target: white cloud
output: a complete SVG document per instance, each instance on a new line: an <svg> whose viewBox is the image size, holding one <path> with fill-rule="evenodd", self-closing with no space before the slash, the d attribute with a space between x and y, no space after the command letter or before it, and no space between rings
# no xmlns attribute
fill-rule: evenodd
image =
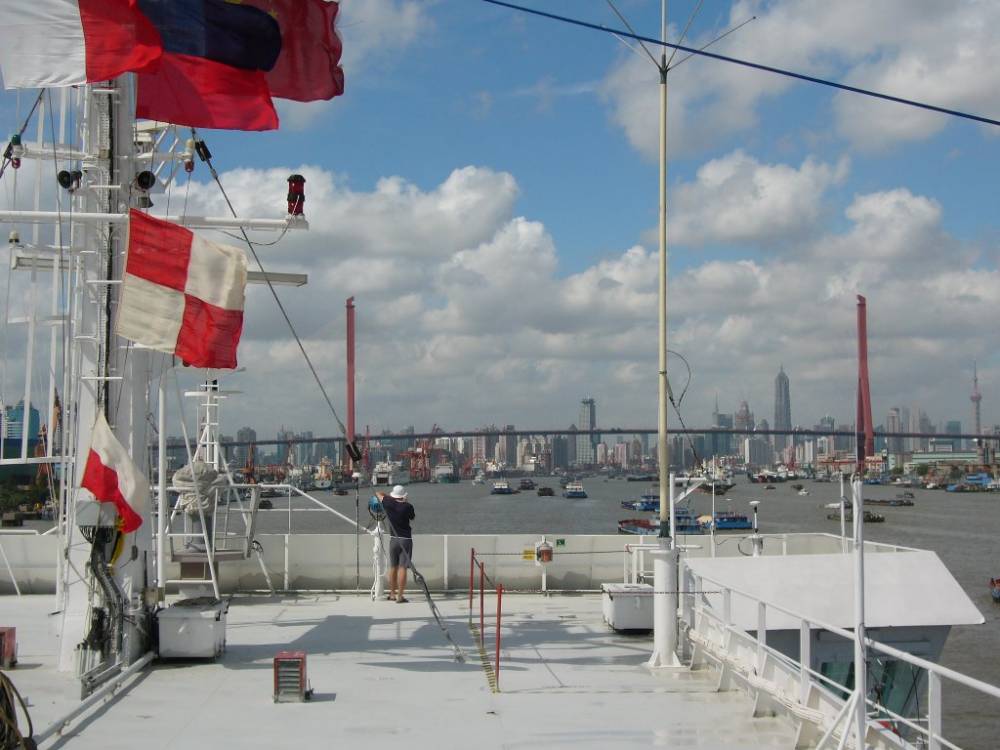
<svg viewBox="0 0 1000 750"><path fill-rule="evenodd" d="M848 163L843 159L836 165L823 164L809 157L797 169L783 164L763 164L740 149L726 156L709 161L700 167L693 182L680 185L672 191L672 220L669 228L672 239L680 244L695 245L715 242L760 243L797 235L815 224L820 215L822 199L829 186L841 183L846 176Z"/></svg>
<svg viewBox="0 0 1000 750"><path fill-rule="evenodd" d="M994 94L1000 84L1000 53L992 32L1000 22L1000 5L986 0L961 0L944 4L933 0L847 0L835 4L822 0L740 0L733 3L726 21L689 44L698 47L725 29L756 16L756 20L712 49L719 53L793 71L825 77L898 96L995 116L999 113ZM748 130L758 123L759 108L796 85L792 79L717 61L692 59L674 72L670 80L669 117L671 154L689 153L709 147L728 135ZM861 148L874 149L923 138L939 131L949 121L946 117L853 94L839 92L833 99L834 122L839 133ZM648 59L624 53L606 76L602 91L612 104L612 119L623 128L632 145L652 159L657 155L659 103L657 70Z"/></svg>
<svg viewBox="0 0 1000 750"><path fill-rule="evenodd" d="M338 176L314 167L237 171L222 176L240 207L281 208L284 177L292 170L308 174L307 212L313 229L264 250L269 267L307 269L310 285L281 293L336 403L343 391L344 298L354 294L358 308L359 420L374 427L431 426L468 427L502 421L525 425L568 425L580 396L594 394L605 423L652 425L655 421L657 259L655 251L633 246L574 273L560 273L560 249L542 223L515 215L518 187L512 176L475 166L456 170L440 184L424 189L400 177L385 178L369 191L353 191ZM794 251L752 259L710 259L671 274L670 345L690 360L695 377L683 409L688 423L703 423L718 389L724 410L746 397L759 416L770 416L772 378L782 362L792 379L793 419L810 424L822 411L849 418L853 405L855 294L868 295L876 418L893 404L932 394L924 407L935 419L963 415L965 383L955 383L954 350L985 360L989 352L977 326L1000 315L997 268L977 268L978 255L942 229L942 206L905 188L858 195L843 209L843 228L830 233L813 197L790 196L790 191L822 193L843 168L807 160L797 167L760 164L738 152L710 166L689 187L710 196L763 183L782 185L773 200L759 200L756 210L780 218L780 208L800 214ZM232 425L255 424L264 433L283 422L324 435L334 431L307 371L264 290L256 287L249 296L246 328L239 358L248 371L231 377L247 395L226 405ZM215 200L203 185L192 188L192 206ZM731 236L762 237L767 232L752 224ZM984 384L990 380L993 364L980 369Z"/></svg>

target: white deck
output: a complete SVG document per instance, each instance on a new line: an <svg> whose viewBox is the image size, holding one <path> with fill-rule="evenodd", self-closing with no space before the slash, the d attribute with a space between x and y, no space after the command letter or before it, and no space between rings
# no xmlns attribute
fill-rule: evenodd
<svg viewBox="0 0 1000 750"><path fill-rule="evenodd" d="M468 655L468 663L458 665L422 598L411 593L411 604L372 603L367 596L301 596L294 598L235 598L230 609L227 653L218 663L159 663L140 677L128 692L70 729L62 742L72 748L132 748L140 737L146 748L274 748L306 746L383 748L670 747L701 748L792 748L795 734L791 724L780 718L751 718L751 703L742 692L716 692L714 673L652 674L642 665L650 650L650 638L615 635L602 623L598 596L506 595L499 695L491 692L468 626L466 598L437 599L451 634ZM0 598L0 623L18 627L20 665L10 675L29 702L37 731L76 703L77 681L53 670L58 646L46 624L53 597ZM306 704L273 704L271 657L282 649L305 649L315 698Z"/></svg>

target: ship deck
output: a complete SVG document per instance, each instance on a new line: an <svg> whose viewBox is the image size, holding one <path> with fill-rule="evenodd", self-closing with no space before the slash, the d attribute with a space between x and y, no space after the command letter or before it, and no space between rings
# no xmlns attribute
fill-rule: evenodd
<svg viewBox="0 0 1000 750"><path fill-rule="evenodd" d="M159 662L135 679L130 688L66 730L65 734L44 747L131 748L140 738L146 748L288 747L313 745L377 748L468 747L478 748L579 747L792 748L796 737L793 726L781 717L752 718L752 702L741 692L716 692L717 676L710 672L652 672L643 665L651 649L650 637L617 635L603 623L599 595L505 595L500 693L491 690L469 622L466 597L435 597L449 631L468 658L459 664L422 598L413 592L410 603L372 602L367 595L237 596L231 601L226 654L216 662ZM72 708L78 700L78 681L55 670L58 642L52 632L54 599L50 595L0 598L0 624L17 626L20 664L9 674L28 701L37 732ZM315 692L310 703L274 703L272 699L272 656L290 648L308 653L308 677ZM488 619L486 629L492 654L494 628Z"/></svg>

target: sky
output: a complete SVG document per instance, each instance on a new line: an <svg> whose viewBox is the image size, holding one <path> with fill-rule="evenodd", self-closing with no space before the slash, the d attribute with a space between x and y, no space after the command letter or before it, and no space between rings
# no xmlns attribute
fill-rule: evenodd
<svg viewBox="0 0 1000 750"><path fill-rule="evenodd" d="M307 287L278 290L342 417L344 413L344 302L353 294L358 309L358 426L469 429L491 423L555 429L577 421L580 399L594 397L602 426L655 427L657 355L658 72L650 60L608 34L564 25L473 0L343 0L340 21L346 81L345 96L319 104L279 103L282 127L272 134L201 131L240 214L281 217L288 173L305 174L310 232L293 232L260 252L271 270L309 273ZM1000 421L1000 373L995 326L1000 314L999 129L692 57L670 73L668 132L670 272L668 344L689 363L692 376L680 409L687 425L708 425L716 396L724 413L746 400L757 416L773 420L774 377L782 365L791 380L792 423L811 427L825 413L850 423L856 396L855 297L867 296L873 413L878 424L893 405L925 410L934 423L956 418L971 430L971 370L977 361L985 424ZM987 0L703 1L685 41L699 47L752 17L753 21L711 47L712 51L1000 119L1000 48L995 43L1000 4ZM338 432L266 288L249 291L239 371L224 382L244 395L226 403L226 433L250 424L264 437L283 425L325 436ZM157 202L222 216L225 206L201 167ZM606 0L522 0L528 6L621 28ZM658 36L660 9L657 0L617 0L617 6L640 35ZM676 42L698 2L671 0L670 39ZM671 384L677 395L689 378L680 358L670 357ZM7 93L0 112L8 131L16 124L14 97Z"/></svg>

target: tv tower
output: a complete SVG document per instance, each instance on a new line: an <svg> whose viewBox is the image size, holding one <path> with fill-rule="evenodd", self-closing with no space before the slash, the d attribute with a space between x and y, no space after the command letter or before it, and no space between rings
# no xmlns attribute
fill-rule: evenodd
<svg viewBox="0 0 1000 750"><path fill-rule="evenodd" d="M982 434L981 423L981 404L982 396L979 390L978 385L977 363L974 360L974 372L972 393L970 399L973 404L974 410L974 416L975 434L978 436Z"/></svg>

